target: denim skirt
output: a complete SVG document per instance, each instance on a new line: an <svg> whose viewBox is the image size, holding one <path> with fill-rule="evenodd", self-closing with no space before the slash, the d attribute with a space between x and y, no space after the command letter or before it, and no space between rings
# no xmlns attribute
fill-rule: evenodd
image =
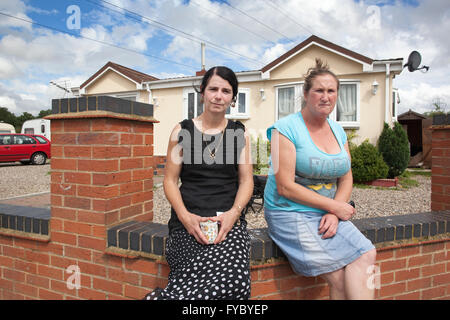
<svg viewBox="0 0 450 320"><path fill-rule="evenodd" d="M292 212L272 210L265 208L265 217L267 222L269 235L286 256L295 272L305 276L316 276L338 270L344 267L375 247L350 221L340 221L338 227L337 232L332 238L322 239L322 234L319 234L319 225L323 214L315 212Z"/></svg>

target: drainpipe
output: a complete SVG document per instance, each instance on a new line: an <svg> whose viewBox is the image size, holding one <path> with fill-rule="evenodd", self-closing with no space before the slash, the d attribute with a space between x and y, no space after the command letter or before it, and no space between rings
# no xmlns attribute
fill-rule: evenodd
<svg viewBox="0 0 450 320"><path fill-rule="evenodd" d="M390 69L390 65L388 62L386 65L386 70L385 89L385 122L389 124L390 124L390 106L389 102L390 98L389 89L389 83Z"/></svg>
<svg viewBox="0 0 450 320"><path fill-rule="evenodd" d="M150 88L149 89L149 85L150 84L146 83L146 90L148 93L149 94L148 99L148 103L151 104L152 104L152 92Z"/></svg>

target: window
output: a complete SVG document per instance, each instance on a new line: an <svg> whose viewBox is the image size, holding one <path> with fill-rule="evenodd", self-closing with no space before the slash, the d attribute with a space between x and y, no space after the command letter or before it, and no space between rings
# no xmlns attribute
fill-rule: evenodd
<svg viewBox="0 0 450 320"><path fill-rule="evenodd" d="M330 118L338 122L345 128L359 128L360 108L360 101L359 86L359 82L348 82L341 80L339 91L339 95L337 101L336 106L332 113L330 114Z"/></svg>
<svg viewBox="0 0 450 320"><path fill-rule="evenodd" d="M294 84L296 85L284 86L278 87L276 91L277 119L280 119L292 113L297 112L301 110L301 104L302 98L301 94L302 90L302 84Z"/></svg>
<svg viewBox="0 0 450 320"><path fill-rule="evenodd" d="M120 98L125 100L134 101L138 101L139 95L139 93L124 93L120 94L116 94L110 95L113 97Z"/></svg>
<svg viewBox="0 0 450 320"><path fill-rule="evenodd" d="M0 145L8 145L12 144L12 136L8 135L1 135L0 138Z"/></svg>
<svg viewBox="0 0 450 320"><path fill-rule="evenodd" d="M335 108L329 116L332 119L340 123L345 128L359 128L360 106L360 86L359 81L350 81L340 80L339 94ZM292 83L283 85L276 88L276 97L277 119L280 119L292 113L300 112L301 108L303 93L303 83Z"/></svg>
<svg viewBox="0 0 450 320"><path fill-rule="evenodd" d="M36 141L32 138L27 136L17 135L15 136L14 137L14 144L18 145L19 144L36 144Z"/></svg>
<svg viewBox="0 0 450 320"><path fill-rule="evenodd" d="M250 104L249 100L250 94L250 89L241 88L238 90L238 94L236 98L236 103L234 107L231 107L227 109L226 114L226 118L233 119L248 119L250 115L249 108Z"/></svg>
<svg viewBox="0 0 450 320"><path fill-rule="evenodd" d="M46 140L39 136L34 136L35 140L36 138L40 143L45 144L48 142Z"/></svg>
<svg viewBox="0 0 450 320"><path fill-rule="evenodd" d="M185 109L185 114L184 118L191 119L192 119L200 115L203 111L203 104L201 101L201 95L196 92L193 88L183 90L186 92L184 93L185 99L185 106L184 111Z"/></svg>
<svg viewBox="0 0 450 320"><path fill-rule="evenodd" d="M397 105L399 102L399 96L398 91L397 89L393 89L392 96L392 115L393 121L397 121Z"/></svg>
<svg viewBox="0 0 450 320"><path fill-rule="evenodd" d="M186 88L183 90L184 104L184 118L189 119L197 117L203 113L204 107L201 101L201 95L192 88ZM235 107L227 109L226 114L226 118L233 119L244 119L249 118L249 95L250 89L239 89L236 101Z"/></svg>
<svg viewBox="0 0 450 320"><path fill-rule="evenodd" d="M41 133L44 134L45 132L45 126L43 123L41 126Z"/></svg>

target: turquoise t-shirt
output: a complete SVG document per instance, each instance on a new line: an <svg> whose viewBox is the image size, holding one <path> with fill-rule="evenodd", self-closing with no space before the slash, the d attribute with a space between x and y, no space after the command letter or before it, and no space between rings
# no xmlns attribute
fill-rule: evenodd
<svg viewBox="0 0 450 320"><path fill-rule="evenodd" d="M339 144L341 151L337 154L329 154L322 151L316 146L310 136L302 116L300 112L285 117L279 120L267 129L267 136L270 141L272 134L272 129L276 129L294 144L296 152L295 182L326 197L334 198L336 191L336 183L338 178L344 175L350 170L351 166L350 160L344 146L347 140L347 137L342 127L333 120L328 119L329 124ZM270 167L264 194L264 204L266 208L274 210L303 212L308 211L326 213L323 210L307 206L290 200L278 194L271 158L269 160Z"/></svg>

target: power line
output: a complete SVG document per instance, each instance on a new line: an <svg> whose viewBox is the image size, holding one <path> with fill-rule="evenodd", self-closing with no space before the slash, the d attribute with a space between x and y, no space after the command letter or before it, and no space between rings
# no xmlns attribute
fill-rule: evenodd
<svg viewBox="0 0 450 320"><path fill-rule="evenodd" d="M272 2L274 1L268 0L264 0L264 1L277 11L286 17L291 21L300 27L305 30L312 35L314 34L313 32L301 24L299 23L288 14L287 13L283 11Z"/></svg>
<svg viewBox="0 0 450 320"><path fill-rule="evenodd" d="M145 20L149 20L146 22L152 25L152 24L156 24L158 29L159 28L169 32L167 29L169 29L179 34L183 37L189 40L193 41L197 40L198 43L204 42L210 45L210 46L227 54L231 54L230 53L245 59L250 62L254 63L256 65L260 66L261 62L252 58L246 56L227 48L225 48L217 44L212 42L187 33L183 31L171 26L150 18L135 12L119 6L109 2L105 0L98 0L109 5L117 8L124 11L129 14L137 16ZM123 15L127 17L130 17L140 22L142 21L134 17L127 16L122 12L103 5L95 1L89 0L83 0L85 1L106 9L110 10Z"/></svg>
<svg viewBox="0 0 450 320"><path fill-rule="evenodd" d="M123 47L104 41L99 40L85 36L75 34L77 33L70 32L53 27L18 17L2 12L0 14L14 19L19 20L35 25L55 31L73 36L82 38L102 44L128 51L134 53L149 57L166 62L173 64L175 64L186 67L196 70L196 67L178 62L163 58L153 55L140 52L139 51Z"/></svg>
<svg viewBox="0 0 450 320"><path fill-rule="evenodd" d="M284 38L288 39L291 42L296 42L287 36L276 30L252 16L251 16L245 12L233 6L226 1L224 3L235 10L248 17L262 25L272 31L280 35Z"/></svg>
<svg viewBox="0 0 450 320"><path fill-rule="evenodd" d="M269 42L274 45L276 45L276 43L252 31L251 30L240 25L231 20L226 18L219 14L214 11L208 9L200 5L196 2L192 0L190 2L190 3L202 9L203 10L213 14L230 23L241 29L242 29L262 39Z"/></svg>

